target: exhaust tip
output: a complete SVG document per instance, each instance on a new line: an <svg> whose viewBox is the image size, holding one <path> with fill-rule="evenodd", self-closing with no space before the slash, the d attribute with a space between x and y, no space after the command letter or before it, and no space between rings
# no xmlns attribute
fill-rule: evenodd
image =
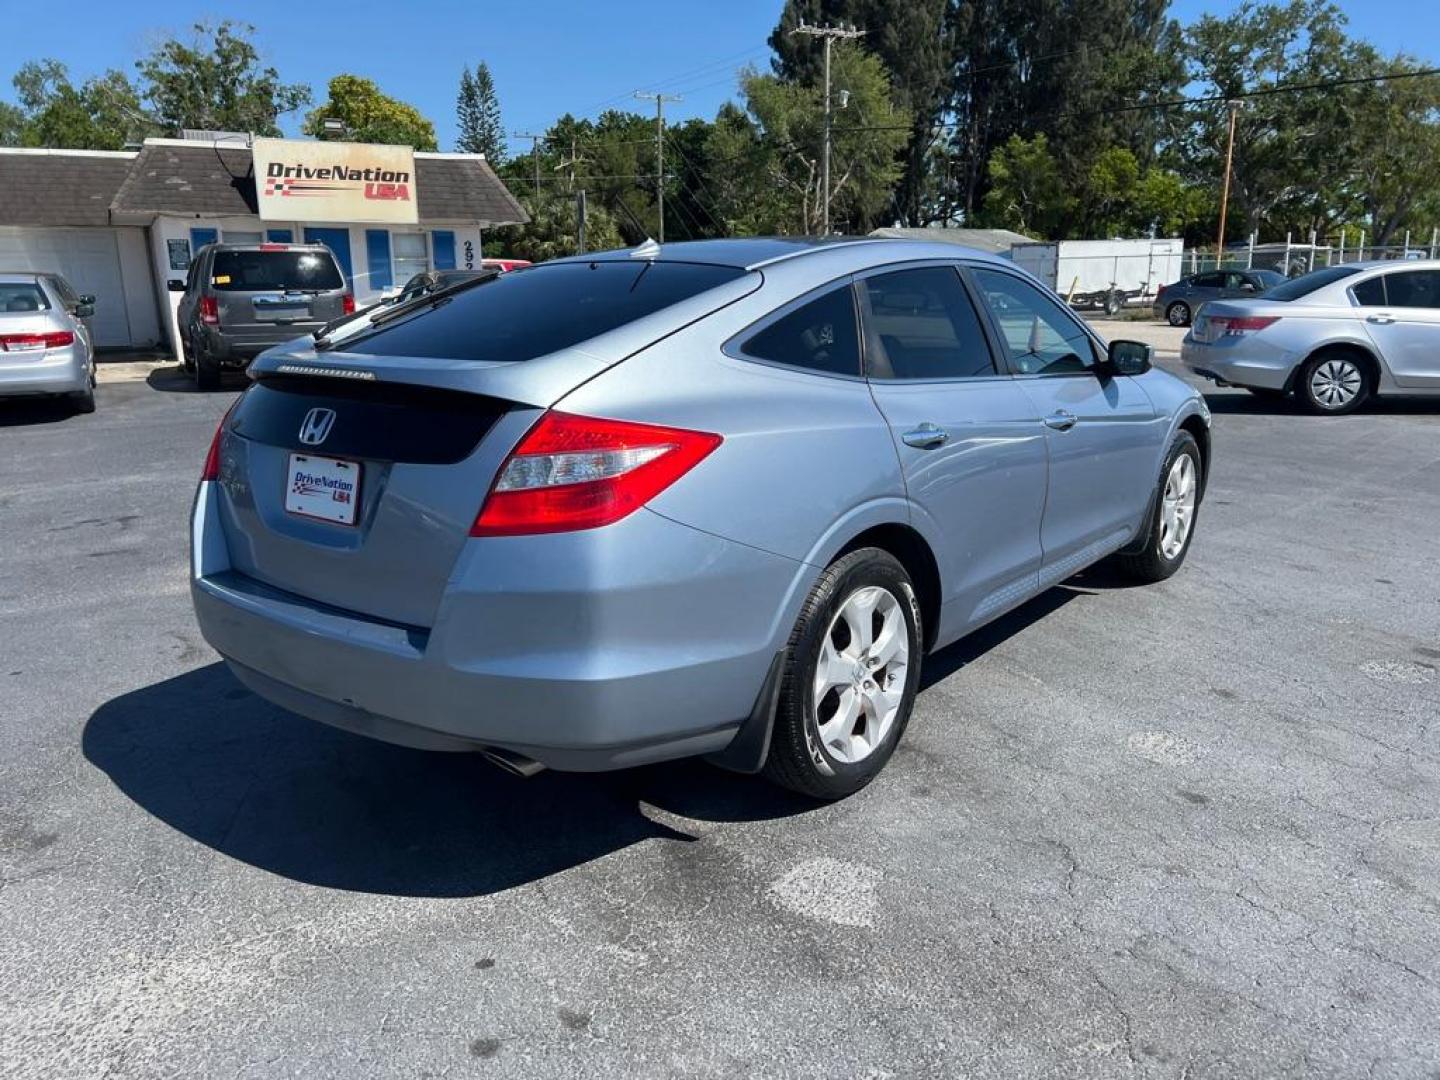
<svg viewBox="0 0 1440 1080"><path fill-rule="evenodd" d="M523 779L529 779L545 770L545 766L539 762L520 754L497 747L484 747L480 752L490 763L510 774Z"/></svg>

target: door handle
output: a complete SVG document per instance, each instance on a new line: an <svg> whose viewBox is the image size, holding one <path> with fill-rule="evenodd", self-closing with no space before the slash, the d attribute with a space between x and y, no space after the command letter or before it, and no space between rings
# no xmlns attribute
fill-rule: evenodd
<svg viewBox="0 0 1440 1080"><path fill-rule="evenodd" d="M921 449L931 449L940 447L949 439L948 432L933 423L926 422L902 434L901 439L906 445Z"/></svg>
<svg viewBox="0 0 1440 1080"><path fill-rule="evenodd" d="M1393 324L1395 321L1394 317L1387 315L1372 315L1367 317L1366 321L1374 324L1385 325Z"/></svg>
<svg viewBox="0 0 1440 1080"><path fill-rule="evenodd" d="M1063 431L1068 430L1077 424L1078 419L1075 415L1065 410L1059 410L1044 418L1045 425L1053 429Z"/></svg>

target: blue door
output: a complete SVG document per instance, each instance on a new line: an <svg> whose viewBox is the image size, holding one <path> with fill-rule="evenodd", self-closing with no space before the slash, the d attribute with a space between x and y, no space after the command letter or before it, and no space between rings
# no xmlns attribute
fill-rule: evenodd
<svg viewBox="0 0 1440 1080"><path fill-rule="evenodd" d="M353 272L352 267L349 230L345 228L304 227L304 239L306 243L322 243L329 247L336 257L347 280L353 290Z"/></svg>
<svg viewBox="0 0 1440 1080"><path fill-rule="evenodd" d="M286 244L293 243L293 231L287 228L267 229L266 237L268 242L275 243L282 243Z"/></svg>
<svg viewBox="0 0 1440 1080"><path fill-rule="evenodd" d="M191 228L190 232L192 255L198 252L201 247L218 242L219 236L218 230L213 228Z"/></svg>

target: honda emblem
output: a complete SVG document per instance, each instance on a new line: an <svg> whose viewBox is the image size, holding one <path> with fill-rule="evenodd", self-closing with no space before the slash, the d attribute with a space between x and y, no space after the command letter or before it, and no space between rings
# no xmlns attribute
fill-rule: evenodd
<svg viewBox="0 0 1440 1080"><path fill-rule="evenodd" d="M299 439L302 444L317 446L324 442L332 429L336 416L334 409L316 407L309 410L302 422L299 432Z"/></svg>

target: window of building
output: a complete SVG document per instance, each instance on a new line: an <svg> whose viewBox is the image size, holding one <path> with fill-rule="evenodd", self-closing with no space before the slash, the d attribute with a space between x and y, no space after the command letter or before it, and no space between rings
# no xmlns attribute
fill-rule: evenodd
<svg viewBox="0 0 1440 1080"><path fill-rule="evenodd" d="M430 270L425 234L421 233L409 233L391 232L393 279L397 281L405 281L417 274Z"/></svg>
<svg viewBox="0 0 1440 1080"><path fill-rule="evenodd" d="M223 241L228 244L247 245L254 245L262 242L262 233L258 231L227 230L223 231Z"/></svg>
<svg viewBox="0 0 1440 1080"><path fill-rule="evenodd" d="M862 284L866 296L867 372L874 378L901 379L968 378L995 375L995 369L980 320L954 269L936 266L866 277Z"/></svg>
<svg viewBox="0 0 1440 1080"><path fill-rule="evenodd" d="M743 353L760 360L832 374L860 375L858 339L852 289L845 284L805 304L767 326L745 342L742 347Z"/></svg>

